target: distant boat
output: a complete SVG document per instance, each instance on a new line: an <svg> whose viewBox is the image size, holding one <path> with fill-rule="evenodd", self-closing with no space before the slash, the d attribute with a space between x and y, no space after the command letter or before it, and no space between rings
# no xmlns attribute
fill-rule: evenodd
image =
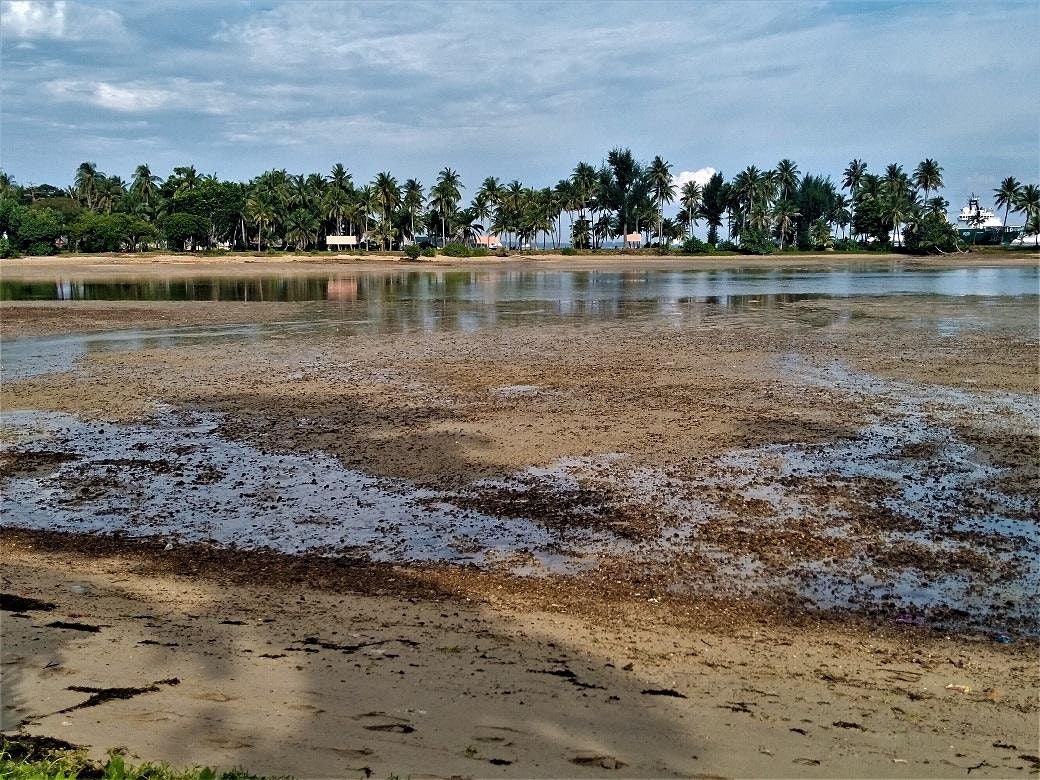
<svg viewBox="0 0 1040 780"><path fill-rule="evenodd" d="M1004 226L1001 219L991 209L982 207L978 199L973 192L967 203L961 210L957 218L956 226L961 239L969 243L979 245L1009 243L1022 234L1023 226Z"/></svg>

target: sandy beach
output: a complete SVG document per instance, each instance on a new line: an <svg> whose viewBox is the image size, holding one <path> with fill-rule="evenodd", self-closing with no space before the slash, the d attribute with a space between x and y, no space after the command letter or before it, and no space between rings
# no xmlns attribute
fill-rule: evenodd
<svg viewBox="0 0 1040 780"><path fill-rule="evenodd" d="M0 280L9 285L129 285L124 298L3 301L5 447L0 464L11 504L1 533L3 593L44 603L9 601L3 617L4 729L59 738L101 754L119 744L139 758L304 776L968 776L1026 776L1037 771L1036 506L1037 294L976 293L995 261L988 257L580 258L460 261L203 259L170 257L3 261ZM865 263L917 280L942 277L968 291L857 295L784 292L804 272L835 279ZM334 543L335 515L353 500L352 519L385 512L365 544ZM192 285L218 276L234 295L208 299ZM88 689L142 689L84 708ZM1038 258L1025 252L1000 264L1029 274ZM688 538L683 521L691 507L711 507ZM364 499L336 492L348 480L364 480ZM717 294L718 275L748 288ZM418 513L411 526L390 516L402 507Z"/></svg>

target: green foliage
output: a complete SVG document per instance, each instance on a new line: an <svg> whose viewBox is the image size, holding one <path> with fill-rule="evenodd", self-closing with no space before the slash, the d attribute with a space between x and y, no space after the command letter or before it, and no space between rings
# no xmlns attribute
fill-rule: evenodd
<svg viewBox="0 0 1040 780"><path fill-rule="evenodd" d="M263 778L238 769L224 772L205 767L195 767L185 770L178 770L164 763L148 763L130 766L119 752L111 750L104 764L91 760L83 750L59 741L45 738L17 738L1 737L0 742L0 778L7 780L74 780L78 778L100 778L104 780L263 780Z"/></svg>
<svg viewBox="0 0 1040 780"><path fill-rule="evenodd" d="M414 261L420 257L421 249L417 244L409 244L404 249L404 253L407 258Z"/></svg>
<svg viewBox="0 0 1040 780"><path fill-rule="evenodd" d="M463 244L457 242L453 242L445 245L441 251L442 254L449 257L467 257L471 256L471 250Z"/></svg>
<svg viewBox="0 0 1040 780"><path fill-rule="evenodd" d="M178 212L169 215L162 223L162 231L170 249L182 249L188 241L199 242L208 237L211 224L207 218L187 213Z"/></svg>
<svg viewBox="0 0 1040 780"><path fill-rule="evenodd" d="M436 250L431 246L425 246L421 248L420 253L422 257L431 258L436 257Z"/></svg>
<svg viewBox="0 0 1040 780"><path fill-rule="evenodd" d="M560 250L560 254L566 256L572 256L580 254L577 249L570 247L565 247Z"/></svg>
<svg viewBox="0 0 1040 780"><path fill-rule="evenodd" d="M904 232L906 247L909 251L919 254L931 253L937 251L948 252L957 250L958 233L947 221L945 215L930 213L925 215L914 224L909 225Z"/></svg>
<svg viewBox="0 0 1040 780"><path fill-rule="evenodd" d="M756 228L746 228L741 235L739 249L743 253L757 255L767 255L772 253L776 248L773 242L765 232Z"/></svg>
<svg viewBox="0 0 1040 780"><path fill-rule="evenodd" d="M474 257L486 257L490 255L489 250L485 247L474 247L469 250L469 256Z"/></svg>
<svg viewBox="0 0 1040 780"><path fill-rule="evenodd" d="M158 235L153 225L138 217L126 214L100 214L86 210L75 220L70 229L70 236L76 243L78 250L87 252L135 250L140 243L155 239Z"/></svg>
<svg viewBox="0 0 1040 780"><path fill-rule="evenodd" d="M18 257L17 253L12 246L9 240L4 238L0 238L0 258L5 258Z"/></svg>
<svg viewBox="0 0 1040 780"><path fill-rule="evenodd" d="M695 236L691 236L683 242L680 248L680 253L685 255L692 254L703 254L708 252L710 248L707 244Z"/></svg>
<svg viewBox="0 0 1040 780"><path fill-rule="evenodd" d="M57 211L47 208L16 206L10 211L8 228L9 236L18 247L27 251L31 254L51 254L54 250L54 242L63 234L64 224L61 216Z"/></svg>

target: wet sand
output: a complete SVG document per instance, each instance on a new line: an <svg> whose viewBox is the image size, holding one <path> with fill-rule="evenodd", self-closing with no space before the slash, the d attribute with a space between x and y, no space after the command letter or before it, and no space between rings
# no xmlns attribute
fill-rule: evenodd
<svg viewBox="0 0 1040 780"><path fill-rule="evenodd" d="M159 425L156 401L215 421L213 435L267 455L320 458L389 483L417 486L460 508L516 523L527 516L555 536L545 551L467 565L465 539L450 540L460 560L406 566L253 552L228 555L207 545L68 536L4 528L4 591L53 601L58 619L103 626L97 633L51 628L52 613L4 618L5 727L32 714L25 728L103 749L122 742L142 758L244 765L256 771L332 776L355 771L518 776L683 775L947 776L1027 774L1035 751L1036 659L1027 599L994 606L1006 577L1030 591L1036 559L1037 418L1036 297L982 301L926 296L693 304L672 327L637 309L623 320L591 316L472 330L332 331L291 324L358 316L354 302L4 302L3 339L154 328L269 327L255 341L207 337L88 351L68 370L3 382L2 408L71 413L97 425ZM159 426L165 451L91 458L67 443L10 447L1 466L9 477L60 472L62 502L81 514L150 479L200 480L196 495L234 475L203 472L173 428ZM807 583L791 576L819 560L846 579L864 571L881 580L912 569L925 582L955 575L983 594L984 619L843 591L822 609L805 605ZM67 686L144 686L174 675L182 682L128 701L43 718L83 699ZM170 275L172 266L49 263L19 275ZM696 528L728 565L671 539L673 523L691 506L712 508ZM605 534L620 541L591 567L555 574L544 566L580 554ZM935 481L925 506L913 490L893 494L891 472ZM884 462L887 478L828 466L835 453L857 468ZM537 260L539 271L586 261ZM210 752L185 752L197 736ZM1000 534L981 521L1003 516ZM954 536L946 516L966 522ZM836 259L791 261L830 267ZM660 260L625 261L645 270ZM348 652L342 646L386 641Z"/></svg>

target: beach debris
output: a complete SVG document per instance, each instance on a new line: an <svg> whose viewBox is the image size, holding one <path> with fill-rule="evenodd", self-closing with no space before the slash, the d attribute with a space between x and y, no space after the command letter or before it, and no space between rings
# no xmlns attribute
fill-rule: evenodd
<svg viewBox="0 0 1040 780"><path fill-rule="evenodd" d="M1004 741L997 740L992 743L992 746L996 748L1011 750L1016 750L1017 746L1016 745L1003 742Z"/></svg>
<svg viewBox="0 0 1040 780"><path fill-rule="evenodd" d="M388 724L376 724L364 727L367 731L407 734L413 733L415 730L414 726L406 723L392 723Z"/></svg>
<svg viewBox="0 0 1040 780"><path fill-rule="evenodd" d="M605 690L604 686L588 683L580 680L572 670L564 668L565 669L553 669L547 670L529 669L525 670L530 673L543 674L559 677L565 679L569 682L577 687L585 689L596 689Z"/></svg>
<svg viewBox="0 0 1040 780"><path fill-rule="evenodd" d="M862 724L846 721L834 721L831 726L846 729L855 729L863 731L868 731Z"/></svg>
<svg viewBox="0 0 1040 780"><path fill-rule="evenodd" d="M801 757L794 759L794 763L810 766L819 766L822 762L819 760L810 758Z"/></svg>
<svg viewBox="0 0 1040 780"><path fill-rule="evenodd" d="M965 694L970 693L973 689L969 686L965 685L953 684L946 684L945 689Z"/></svg>
<svg viewBox="0 0 1040 780"><path fill-rule="evenodd" d="M53 611L56 607L54 604L30 597L24 597L8 593L0 593L0 610L15 612L38 611Z"/></svg>
<svg viewBox="0 0 1040 780"><path fill-rule="evenodd" d="M1012 639L1009 635L1002 633L998 633L993 636L993 641L1000 644L1008 644L1012 643Z"/></svg>
<svg viewBox="0 0 1040 780"><path fill-rule="evenodd" d="M611 755L607 755L590 752L582 752L570 759L571 763L580 766L595 767L614 770L627 766L627 764L616 757Z"/></svg>
<svg viewBox="0 0 1040 780"><path fill-rule="evenodd" d="M95 633L101 632L100 626L76 622L58 621L54 621L47 624L47 627Z"/></svg>
<svg viewBox="0 0 1040 780"><path fill-rule="evenodd" d="M92 694L87 700L79 704L59 710L60 713L66 713L81 709L97 706L108 701L120 699L129 699L147 693L160 691L160 686L174 686L180 683L179 678L167 678L142 687L121 687L99 688L87 686L69 686L66 690Z"/></svg>

